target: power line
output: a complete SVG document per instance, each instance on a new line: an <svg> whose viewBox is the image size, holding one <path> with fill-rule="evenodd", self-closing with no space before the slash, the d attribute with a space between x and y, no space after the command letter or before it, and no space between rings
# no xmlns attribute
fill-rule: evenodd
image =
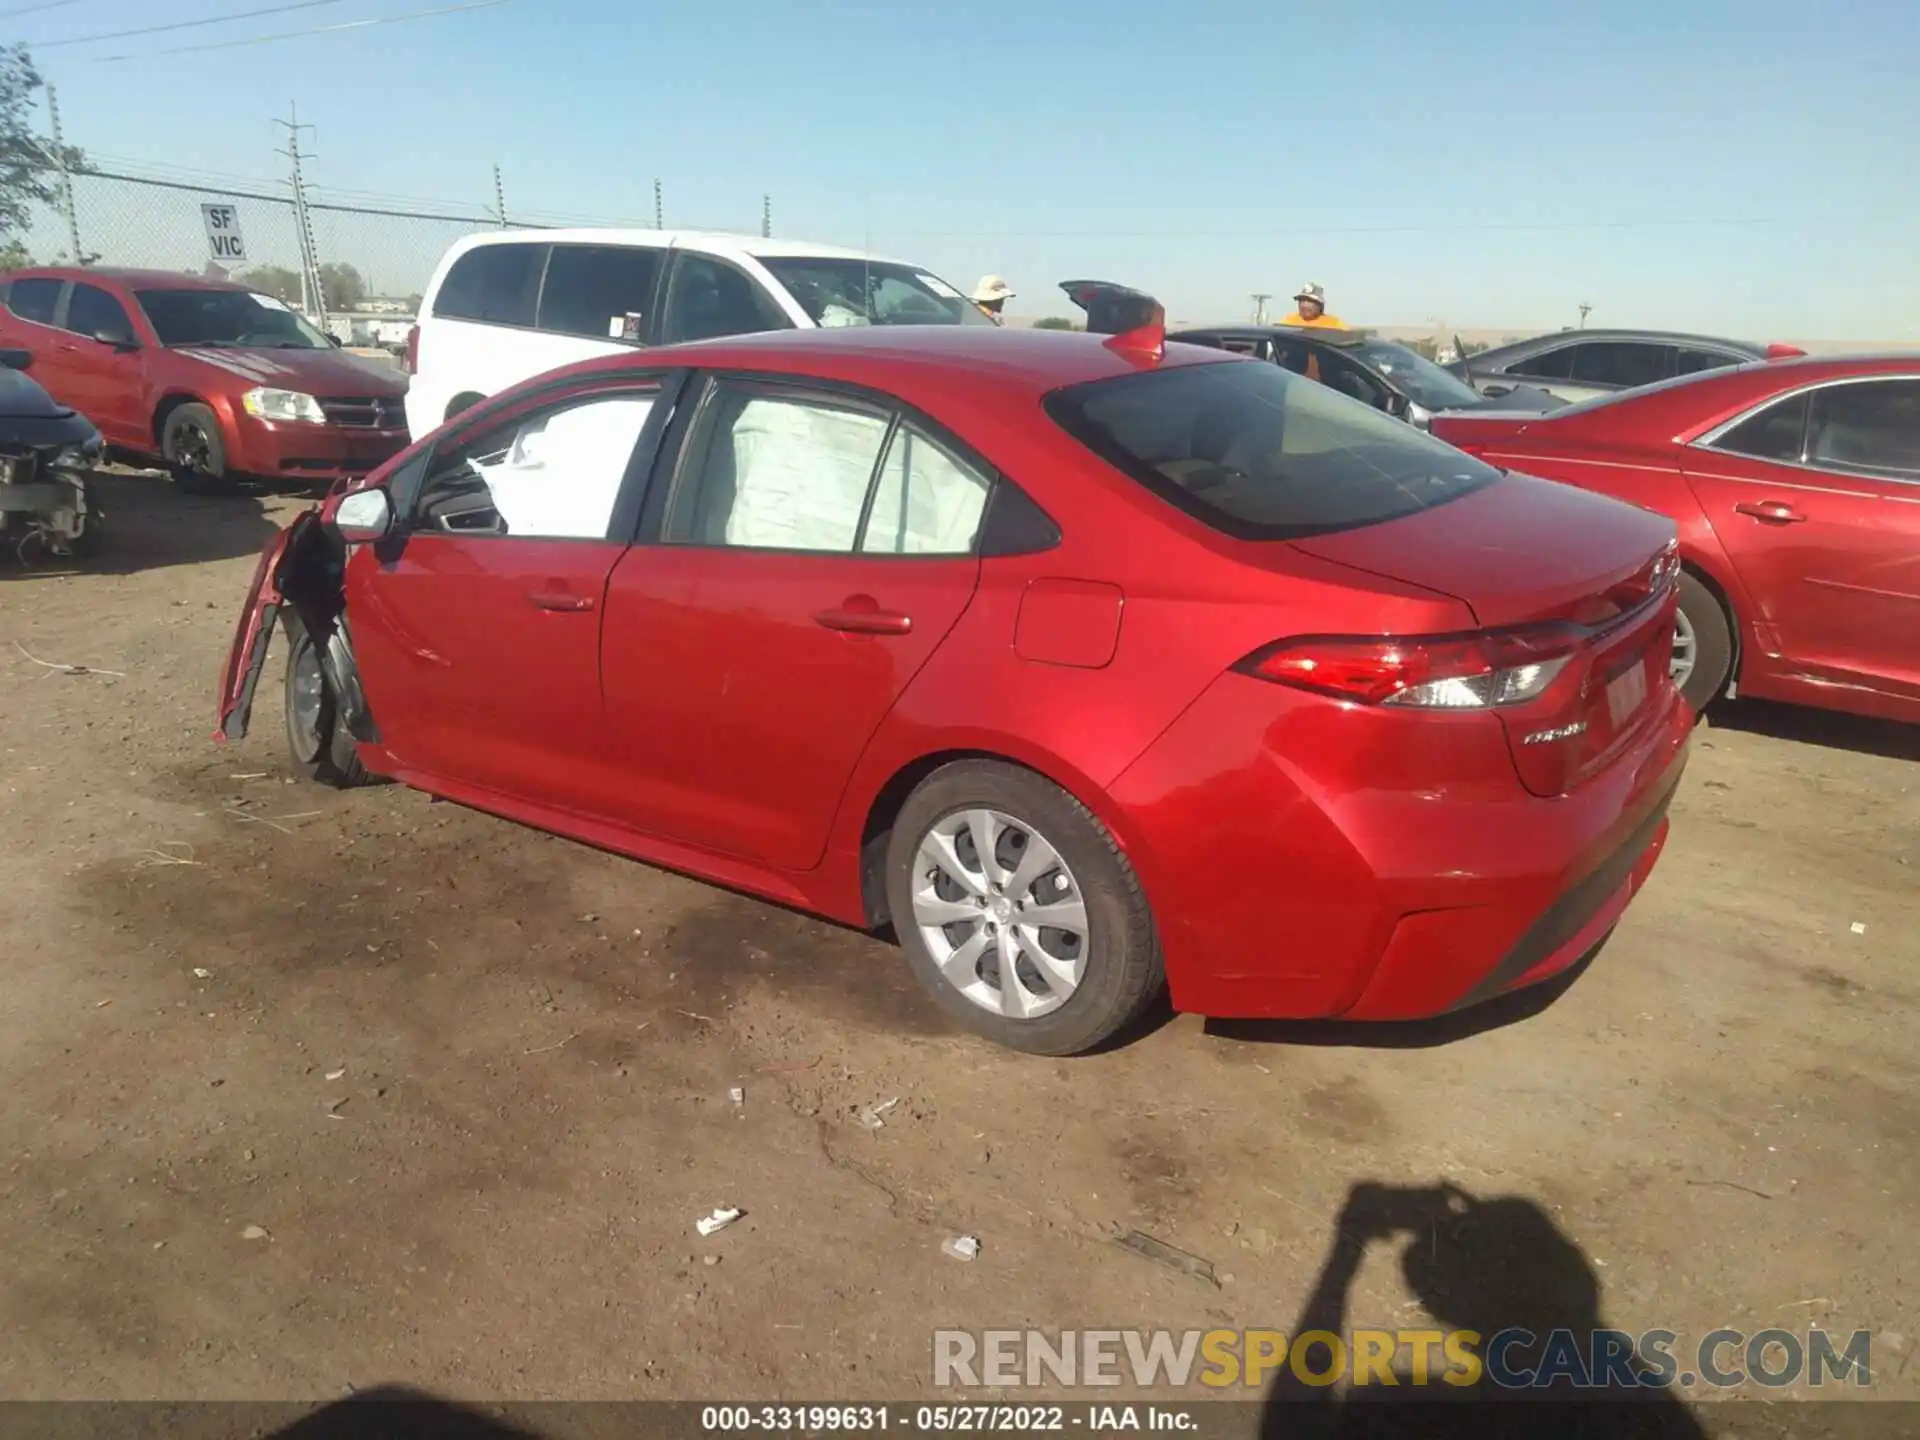
<svg viewBox="0 0 1920 1440"><path fill-rule="evenodd" d="M1302 226L1280 221L1270 227L1223 230L1134 230L1022 231L885 229L885 235L918 239L1180 239L1267 238L1277 235L1414 235L1498 232L1564 232L1643 229L1657 230L1724 227L1771 227L1814 224L1825 226L1897 223L1920 219L1920 212L1894 212L1878 214L1845 216L1800 214L1791 216L1656 218L1629 220L1538 223L1465 223L1369 226Z"/></svg>
<svg viewBox="0 0 1920 1440"><path fill-rule="evenodd" d="M73 38L39 42L36 48L43 49L111 40L205 26L339 3L339 0L295 0L295 2L247 11Z"/></svg>
<svg viewBox="0 0 1920 1440"><path fill-rule="evenodd" d="M43 3L29 5L0 13L0 20L9 19L50 9L63 7L77 2L77 0L43 0Z"/></svg>
<svg viewBox="0 0 1920 1440"><path fill-rule="evenodd" d="M226 49L348 31L495 7L509 0L474 0L470 3L399 15L343 22L304 30L231 41L215 42L130 54L95 57L96 63L109 63L157 58L163 56Z"/></svg>

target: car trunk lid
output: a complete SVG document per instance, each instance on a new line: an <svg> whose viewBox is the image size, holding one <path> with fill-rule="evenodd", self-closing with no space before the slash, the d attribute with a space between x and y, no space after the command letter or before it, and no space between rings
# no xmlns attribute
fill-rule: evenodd
<svg viewBox="0 0 1920 1440"><path fill-rule="evenodd" d="M1511 475L1443 505L1387 522L1287 542L1317 558L1450 596L1464 604L1504 654L1561 665L1551 684L1524 703L1498 707L1522 781L1537 794L1558 795L1604 766L1658 709L1666 691L1679 557L1672 521L1619 502L1534 478Z"/></svg>

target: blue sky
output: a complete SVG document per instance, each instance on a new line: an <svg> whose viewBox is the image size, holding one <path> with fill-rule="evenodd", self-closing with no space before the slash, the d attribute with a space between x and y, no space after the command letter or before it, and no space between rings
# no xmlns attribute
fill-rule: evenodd
<svg viewBox="0 0 1920 1440"><path fill-rule="evenodd" d="M651 216L653 177L664 181L668 222L757 230L762 192L771 194L775 233L901 253L967 286L984 270L1006 274L1029 314L1067 311L1055 283L1089 275L1150 287L1179 318L1231 317L1248 311L1248 292L1324 282L1335 311L1358 322L1527 328L1573 323L1584 300L1596 324L1651 324L1766 338L1920 340L1920 7L1911 0L1671 0L1662 4L1503 0L1498 4L1211 0L1045 0L912 10L898 4L732 0L641 6L614 0L518 0L466 14L243 48L164 56L158 50L429 8L452 0L330 0L281 15L36 53L59 93L68 139L100 155L261 178L283 173L273 121L293 100L316 129L310 178L324 186L483 202L497 160L514 207L591 216ZM259 8L290 0L68 0L0 23L0 39L41 42Z"/></svg>

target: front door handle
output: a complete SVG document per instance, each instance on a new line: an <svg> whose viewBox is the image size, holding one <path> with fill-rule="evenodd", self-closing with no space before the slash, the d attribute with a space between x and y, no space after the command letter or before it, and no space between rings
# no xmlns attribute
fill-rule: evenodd
<svg viewBox="0 0 1920 1440"><path fill-rule="evenodd" d="M1804 522L1808 518L1785 503L1774 501L1738 502L1734 507L1736 513L1773 524L1787 524Z"/></svg>
<svg viewBox="0 0 1920 1440"><path fill-rule="evenodd" d="M532 592L527 597L530 604L537 608L553 612L574 613L591 611L596 603L592 597L570 594L564 591L548 590Z"/></svg>
<svg viewBox="0 0 1920 1440"><path fill-rule="evenodd" d="M881 635L904 635L910 633L912 626L911 618L904 614L883 610L871 596L857 595L846 598L838 607L817 612L814 617L816 623L826 628L849 633Z"/></svg>

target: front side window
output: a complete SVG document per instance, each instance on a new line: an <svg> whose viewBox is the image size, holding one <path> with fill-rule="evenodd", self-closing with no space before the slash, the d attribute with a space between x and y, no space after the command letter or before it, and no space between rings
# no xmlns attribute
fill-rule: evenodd
<svg viewBox="0 0 1920 1440"><path fill-rule="evenodd" d="M133 330L124 308L114 296L99 287L77 282L69 300L66 329L83 336L129 342L134 339Z"/></svg>
<svg viewBox="0 0 1920 1440"><path fill-rule="evenodd" d="M547 539L605 539L634 450L658 393L650 387L570 399L496 425L432 459L413 505L414 526L426 532Z"/></svg>
<svg viewBox="0 0 1920 1440"><path fill-rule="evenodd" d="M548 261L538 307L537 329L600 339L639 339L638 329L652 309L662 250L632 246L555 245Z"/></svg>
<svg viewBox="0 0 1920 1440"><path fill-rule="evenodd" d="M433 302L433 314L437 317L516 326L532 326L535 321L536 301L549 247L536 243L481 244L463 254L450 268Z"/></svg>
<svg viewBox="0 0 1920 1440"><path fill-rule="evenodd" d="M826 328L867 325L993 325L993 321L955 288L927 272L903 265L850 258L760 257L760 262L795 299L816 325Z"/></svg>
<svg viewBox="0 0 1920 1440"><path fill-rule="evenodd" d="M1510 363L1505 370L1506 375L1553 380L1571 379L1575 347L1562 346Z"/></svg>
<svg viewBox="0 0 1920 1440"><path fill-rule="evenodd" d="M8 308L17 318L51 326L63 282L57 278L31 277L12 281L7 294Z"/></svg>
<svg viewBox="0 0 1920 1440"><path fill-rule="evenodd" d="M1728 453L1781 463L1800 463L1804 457L1806 420L1809 406L1809 396L1802 394L1778 402L1740 422L1714 441L1710 448Z"/></svg>
<svg viewBox="0 0 1920 1440"><path fill-rule="evenodd" d="M1465 382L1408 347L1391 341L1365 340L1350 351L1359 361L1390 380L1413 401L1432 412L1475 405L1482 398Z"/></svg>
<svg viewBox="0 0 1920 1440"><path fill-rule="evenodd" d="M1808 463L1842 468L1891 472L1897 475L1920 477L1920 380L1893 379L1832 385L1813 393L1807 452Z"/></svg>
<svg viewBox="0 0 1920 1440"><path fill-rule="evenodd" d="M1225 533L1244 539L1287 539L1374 524L1438 506L1498 480L1499 472L1410 426L1268 364L1225 361L1180 366L1073 386L1049 394L1044 405L1055 422L1095 453L1190 515Z"/></svg>
<svg viewBox="0 0 1920 1440"><path fill-rule="evenodd" d="M204 289L155 290L137 290L134 296L163 346L317 349L331 348L331 340L276 298L248 291Z"/></svg>
<svg viewBox="0 0 1920 1440"><path fill-rule="evenodd" d="M1654 344L1598 341L1576 345L1572 379L1578 383L1634 388L1666 379L1668 347Z"/></svg>
<svg viewBox="0 0 1920 1440"><path fill-rule="evenodd" d="M687 252L676 256L667 295L662 340L667 344L793 328L791 321L759 284L737 268L713 257Z"/></svg>

